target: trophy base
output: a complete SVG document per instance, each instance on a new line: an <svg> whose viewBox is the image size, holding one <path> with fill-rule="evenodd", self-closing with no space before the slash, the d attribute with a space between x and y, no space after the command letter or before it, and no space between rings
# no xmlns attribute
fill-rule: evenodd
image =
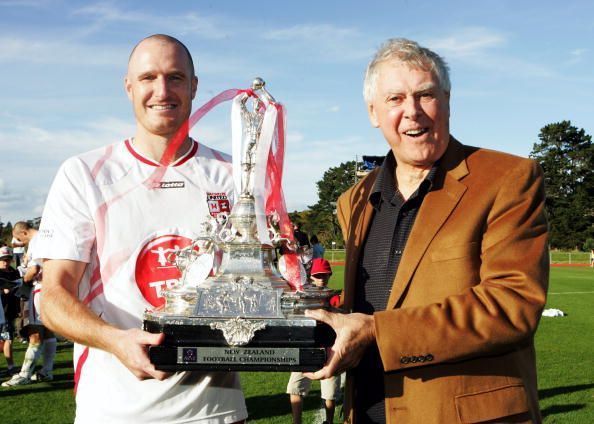
<svg viewBox="0 0 594 424"><path fill-rule="evenodd" d="M316 371L323 367L326 361L326 346L330 346L334 343L335 334L331 327L304 316L277 319L211 318L164 315L145 313L144 329L149 332L166 334L162 345L149 347L149 356L156 369L167 371L207 370L226 371ZM228 341L229 333L240 333L247 327L251 328L251 334L246 338L237 340L231 346Z"/></svg>
<svg viewBox="0 0 594 424"><path fill-rule="evenodd" d="M325 348L310 348L246 347L171 346L152 346L149 350L149 356L156 369L167 371L186 371L193 370L216 371L292 371L316 371L322 368L326 360Z"/></svg>

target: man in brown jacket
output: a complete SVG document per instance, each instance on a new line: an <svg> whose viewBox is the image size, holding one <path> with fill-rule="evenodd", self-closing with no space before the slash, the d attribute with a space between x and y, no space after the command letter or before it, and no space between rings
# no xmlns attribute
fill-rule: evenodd
<svg viewBox="0 0 594 424"><path fill-rule="evenodd" d="M349 369L345 399L347 423L419 423L540 422L533 337L545 302L548 279L547 225L544 213L543 171L533 161L502 153L462 145L449 134L449 108L450 86L447 64L437 54L406 39L387 40L367 67L364 92L371 123L381 130L391 149L382 165L341 196L338 202L338 215L347 247L343 304L349 315L314 310L309 315L332 326L338 335L325 368L307 376L322 379Z"/></svg>

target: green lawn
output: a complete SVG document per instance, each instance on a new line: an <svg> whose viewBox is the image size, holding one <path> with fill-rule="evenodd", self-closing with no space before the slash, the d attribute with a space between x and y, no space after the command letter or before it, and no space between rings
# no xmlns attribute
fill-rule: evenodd
<svg viewBox="0 0 594 424"><path fill-rule="evenodd" d="M548 307L561 309L569 315L561 318L543 318L536 339L541 407L546 423L594 423L594 357L592 353L594 328L594 270L590 268L564 268L552 268ZM0 388L0 423L72 423L74 405L72 392L73 378L70 360L71 347L60 343L56 362L55 379L52 383L43 383L15 388ZM289 373L242 373L242 380L250 416L250 423L259 424L290 423L290 409L285 391ZM303 423L316 423L320 406L318 384L314 383L312 391L305 401ZM330 285L338 290L342 281L343 267L334 265L334 273ZM22 361L25 345L18 344L15 353L18 364ZM0 371L5 363L0 359Z"/></svg>
<svg viewBox="0 0 594 424"><path fill-rule="evenodd" d="M537 362L539 375L539 390L541 409L546 423L594 423L594 290L594 270L590 268L577 268L553 267L551 271L551 279L547 308L557 308L567 313L567 317L551 318L543 317L536 335Z"/></svg>

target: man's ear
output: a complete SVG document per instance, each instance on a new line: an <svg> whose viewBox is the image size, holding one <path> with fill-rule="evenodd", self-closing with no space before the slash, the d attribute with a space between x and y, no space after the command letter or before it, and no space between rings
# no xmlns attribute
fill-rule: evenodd
<svg viewBox="0 0 594 424"><path fill-rule="evenodd" d="M124 87L128 98L132 101L132 85L130 80L128 76L126 76L124 80Z"/></svg>
<svg viewBox="0 0 594 424"><path fill-rule="evenodd" d="M372 126L376 128L380 127L379 126L379 121L373 104L368 102L367 107L368 115Z"/></svg>
<svg viewBox="0 0 594 424"><path fill-rule="evenodd" d="M191 95L192 101L195 97L197 92L198 84L198 79L195 75L194 77L193 75L191 85L192 85L191 90Z"/></svg>

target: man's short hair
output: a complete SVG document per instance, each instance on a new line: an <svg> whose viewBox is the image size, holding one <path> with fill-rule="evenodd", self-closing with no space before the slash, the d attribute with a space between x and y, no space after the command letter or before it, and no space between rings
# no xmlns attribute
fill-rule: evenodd
<svg viewBox="0 0 594 424"><path fill-rule="evenodd" d="M34 228L31 224L25 221L19 221L14 224L13 229L13 233L17 234L21 232L30 230Z"/></svg>
<svg viewBox="0 0 594 424"><path fill-rule="evenodd" d="M150 39L154 39L169 42L175 44L179 46L184 50L187 55L190 64L191 76L195 76L195 71L194 62L191 54L188 48L181 41L176 38L166 34L154 34L144 38L137 43L132 50L129 56L129 63L134 53L139 45L146 40Z"/></svg>
<svg viewBox="0 0 594 424"><path fill-rule="evenodd" d="M393 38L386 41L378 50L373 58L368 65L366 70L364 84L363 94L366 103L370 103L375 93L378 73L378 65L389 60L396 60L413 68L434 73L440 83L440 88L449 94L451 87L448 66L444 59L434 52L425 47L421 47L418 43L404 38Z"/></svg>

